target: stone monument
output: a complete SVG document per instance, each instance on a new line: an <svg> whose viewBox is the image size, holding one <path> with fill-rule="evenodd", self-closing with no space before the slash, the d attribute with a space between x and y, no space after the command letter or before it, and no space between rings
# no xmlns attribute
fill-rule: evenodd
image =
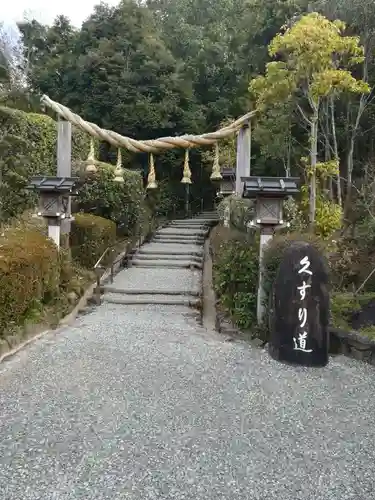
<svg viewBox="0 0 375 500"><path fill-rule="evenodd" d="M329 312L328 269L324 258L315 247L308 243L302 242L295 242L284 252L277 274L270 300L270 332L269 353L275 360L306 366L325 366L328 362L329 338L328 328L329 322Z"/></svg>

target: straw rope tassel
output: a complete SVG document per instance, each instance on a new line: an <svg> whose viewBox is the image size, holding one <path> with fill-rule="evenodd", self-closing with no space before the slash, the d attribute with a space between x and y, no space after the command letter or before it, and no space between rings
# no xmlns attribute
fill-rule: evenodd
<svg viewBox="0 0 375 500"><path fill-rule="evenodd" d="M115 182L124 183L123 171L122 166L122 157L120 147L118 150L116 167L114 171L115 178L114 179Z"/></svg>
<svg viewBox="0 0 375 500"><path fill-rule="evenodd" d="M219 149L218 142L216 142L215 145L214 160L213 164L212 171L210 178L211 181L218 181L222 180L221 169L220 171L219 154Z"/></svg>
<svg viewBox="0 0 375 500"><path fill-rule="evenodd" d="M156 189L158 186L156 180L156 176L154 160L154 158L152 152L149 156L149 170L147 182L148 182L146 189Z"/></svg>
<svg viewBox="0 0 375 500"><path fill-rule="evenodd" d="M91 174L93 174L97 172L97 168L95 164L95 149L94 140L95 139L91 138L90 143L90 149L86 162L86 173Z"/></svg>
<svg viewBox="0 0 375 500"><path fill-rule="evenodd" d="M185 155L183 173L183 177L181 181L181 183L187 184L191 184L192 183L191 178L191 171L189 165L189 151L187 148L185 151Z"/></svg>

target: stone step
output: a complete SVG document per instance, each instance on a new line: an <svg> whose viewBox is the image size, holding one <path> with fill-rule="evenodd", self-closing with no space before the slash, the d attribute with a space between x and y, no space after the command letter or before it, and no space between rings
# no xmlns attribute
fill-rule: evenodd
<svg viewBox="0 0 375 500"><path fill-rule="evenodd" d="M207 236L206 234L184 234L181 230L178 234L154 233L153 237L156 238L161 238L175 240L175 239L180 240L190 241L201 240L205 240Z"/></svg>
<svg viewBox="0 0 375 500"><path fill-rule="evenodd" d="M176 249L175 247L172 249L168 248L161 243L157 248L153 248L148 246L142 247L139 249L136 255L159 255L168 256L184 256L188 259L190 255L199 257L203 256L203 249L191 250L193 249L180 248Z"/></svg>
<svg viewBox="0 0 375 500"><path fill-rule="evenodd" d="M154 237L161 238L179 239L192 241L198 239L204 240L206 237L206 233L195 233L187 234L182 231L178 231L180 232L170 233L161 233L159 232L154 234Z"/></svg>
<svg viewBox="0 0 375 500"><path fill-rule="evenodd" d="M204 239L196 238L193 240L184 240L183 238L179 238L161 237L156 236L154 237L153 237L150 243L159 243L163 245L173 244L176 245L194 245L203 246L205 241Z"/></svg>
<svg viewBox="0 0 375 500"><path fill-rule="evenodd" d="M205 239L207 235L207 231L190 231L188 232L184 230L180 229L181 230L175 230L171 231L157 231L154 236L160 237L177 238L182 239L195 239L199 238L201 239Z"/></svg>
<svg viewBox="0 0 375 500"><path fill-rule="evenodd" d="M209 230L214 224L205 224L197 223L181 224L177 224L173 223L167 227L170 229L174 229L175 230L177 229L193 231L195 230L208 232Z"/></svg>
<svg viewBox="0 0 375 500"><path fill-rule="evenodd" d="M180 268L187 268L194 267L192 268L202 269L203 264L192 260L181 261L169 260L168 259L162 260L141 260L134 258L131 262L132 267L133 266L146 268L151 267Z"/></svg>
<svg viewBox="0 0 375 500"><path fill-rule="evenodd" d="M208 234L209 228L198 226L195 228L190 225L188 226L182 226L178 225L176 226L171 226L170 229L174 231L172 231L171 232L181 235L186 234L186 235L197 236L197 235L201 236L205 236ZM166 232L158 233L159 234L169 234Z"/></svg>
<svg viewBox="0 0 375 500"><path fill-rule="evenodd" d="M151 242L159 244L161 246L166 245L170 245L172 244L177 246L177 245L182 247L187 246L185 247L190 247L192 244L199 247L204 247L202 246L204 245L199 242L189 242L185 241L169 240L162 240L152 239Z"/></svg>
<svg viewBox="0 0 375 500"><path fill-rule="evenodd" d="M158 253L146 253L148 254L142 253L137 253L135 256L136 259L141 260L166 260L166 256L167 255L168 255L168 259L167 260L177 260L175 261L184 260L192 260L200 262L203 262L203 256L199 256L192 254L188 254L188 258L187 259L187 254L177 255L165 254Z"/></svg>
<svg viewBox="0 0 375 500"><path fill-rule="evenodd" d="M164 295L121 295L108 293L103 295L102 298L103 302L126 305L166 305L175 306L198 307L202 304L200 299L182 295L178 296Z"/></svg>
<svg viewBox="0 0 375 500"><path fill-rule="evenodd" d="M176 290L154 289L148 289L150 290L142 289L136 289L118 288L110 285L101 287L101 292L106 293L121 295L145 295L152 296L156 295L169 296L199 296L201 291L197 288L194 290Z"/></svg>
<svg viewBox="0 0 375 500"><path fill-rule="evenodd" d="M171 226L170 229L172 229L174 233L182 234L201 235L206 237L209 231L209 227L196 226L198 227L194 228L192 225L187 226L177 225L175 226ZM166 234L168 233L163 233Z"/></svg>
<svg viewBox="0 0 375 500"><path fill-rule="evenodd" d="M151 243L153 241L157 243L175 243L178 245L201 245L204 243L204 239L198 238L191 240L180 238L172 238L165 236L155 236L151 239Z"/></svg>
<svg viewBox="0 0 375 500"><path fill-rule="evenodd" d="M187 227L180 225L176 225L178 226L171 226L161 229L157 230L158 233L162 233L166 234L173 233L181 234L194 235L198 233L203 235L207 232L209 228L200 225L198 226L192 226L190 225Z"/></svg>
<svg viewBox="0 0 375 500"><path fill-rule="evenodd" d="M203 226L208 225L212 222L211 220L209 221L202 219L196 220L198 219L187 219L183 220L176 220L170 221L170 223L164 227L170 227L170 225L190 225L195 226L199 225Z"/></svg>
<svg viewBox="0 0 375 500"><path fill-rule="evenodd" d="M171 223L167 226L165 227L169 227L173 225L176 226L191 226L193 227L202 226L202 227L210 225L213 221L191 219L188 219L184 220L177 220L171 221Z"/></svg>

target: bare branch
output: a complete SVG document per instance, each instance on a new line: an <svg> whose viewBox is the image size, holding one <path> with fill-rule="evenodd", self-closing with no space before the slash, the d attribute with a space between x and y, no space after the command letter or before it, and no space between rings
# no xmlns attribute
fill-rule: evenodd
<svg viewBox="0 0 375 500"><path fill-rule="evenodd" d="M311 121L305 114L300 105L297 102L297 108L301 114L303 118L308 124L310 127L312 123Z"/></svg>

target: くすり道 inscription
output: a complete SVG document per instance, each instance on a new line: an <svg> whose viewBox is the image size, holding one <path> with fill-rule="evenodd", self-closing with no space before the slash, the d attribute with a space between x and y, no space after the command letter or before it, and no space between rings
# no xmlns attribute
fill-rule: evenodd
<svg viewBox="0 0 375 500"><path fill-rule="evenodd" d="M312 244L301 242L295 242L284 252L277 274L272 293L270 313L272 317L270 323L271 327L269 349L271 356L278 360L308 366L325 366L328 362L328 333L329 311L328 276L327 267L324 259Z"/></svg>
<svg viewBox="0 0 375 500"><path fill-rule="evenodd" d="M302 284L299 286L297 288L299 292L301 305L298 310L298 319L300 323L299 326L301 330L298 334L298 338L293 337L294 345L294 350L299 350L303 352L312 352L312 349L307 349L307 339L308 333L306 330L309 325L306 325L307 321L307 311L306 290L312 286L303 280ZM300 268L297 273L302 276L306 275L311 277L313 274L310 268L311 263L307 255L300 260Z"/></svg>

